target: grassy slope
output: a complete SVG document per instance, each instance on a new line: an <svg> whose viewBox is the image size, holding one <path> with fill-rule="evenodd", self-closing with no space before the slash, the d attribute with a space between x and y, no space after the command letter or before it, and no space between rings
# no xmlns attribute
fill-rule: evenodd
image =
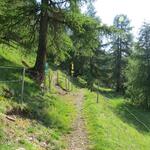
<svg viewBox="0 0 150 150"><path fill-rule="evenodd" d="M25 148L29 150L52 149L63 149L64 143L61 136L70 131L71 124L73 119L75 115L75 111L73 103L71 101L71 97L63 97L57 94L53 86L51 93L47 93L46 95L42 96L40 90L36 84L30 79L27 76L25 79L25 96L23 104L23 111L19 111L21 106L20 101L20 91L21 83L8 83L4 84L0 83L0 91L2 95L2 87L6 87L15 92L14 98L5 98L2 96L0 96L0 150L14 150L17 148L21 147ZM34 57L27 55L26 56L14 48L4 46L0 46L0 66L21 66L21 60L23 59L32 66L34 61ZM0 80L18 80L23 70L14 69L16 70L10 69L0 69ZM16 121L14 122L8 120L5 116L6 112L10 111L12 110L16 110L10 113L16 117Z"/></svg>
<svg viewBox="0 0 150 150"><path fill-rule="evenodd" d="M148 132L146 128L141 124L130 114L126 111L128 110L133 113L144 123L148 126L150 127L150 112L147 112L141 109L131 106L128 104L124 102L123 98L119 97L115 97L110 95L111 91L104 92L106 97L107 95L110 99L109 100L101 94L100 96L100 100L99 104L96 104L96 94L94 93L90 93L89 91L85 90L85 96L84 113L86 120L86 125L88 130L91 148L91 149L96 150L149 150L150 146L150 132Z"/></svg>
<svg viewBox="0 0 150 150"><path fill-rule="evenodd" d="M8 83L4 85L0 82L0 92L2 86L6 86L11 90L15 90L16 95L11 99L5 98L2 96L0 96L0 150L14 150L19 147L23 147L29 150L36 150L45 149L45 148L58 150L64 148L64 142L61 137L65 133L70 132L71 123L75 115L75 110L73 105L71 101L72 97L70 96L61 96L57 94L56 89L52 86L52 91L44 96L42 96L40 90L36 84L30 79L27 76L25 79L25 97L23 105L24 112L14 115L17 117L15 122L7 120L4 114L10 110L20 108L20 89L21 85L14 83ZM101 90L103 94L101 94L99 104L96 104L96 94L92 93L85 89L85 99L84 110L83 110L90 139L91 149L96 150L149 150L150 144L150 135L145 127L135 120L132 115L127 112L127 110L133 113L143 122L148 126L150 126L150 112L142 111L144 110L131 106L124 102L122 98L112 95L110 90L102 89ZM0 47L0 65L9 66L21 66L21 60L24 59L32 66L34 61L34 57L29 55L25 56L20 52L13 48ZM21 71L19 70L14 70L8 69L4 70L0 69L0 80L20 79ZM65 90L66 86L66 82L60 78L60 84ZM110 98L110 100L106 99L103 95L104 95ZM53 70L51 70L51 74L53 74ZM60 72L63 76L65 74Z"/></svg>

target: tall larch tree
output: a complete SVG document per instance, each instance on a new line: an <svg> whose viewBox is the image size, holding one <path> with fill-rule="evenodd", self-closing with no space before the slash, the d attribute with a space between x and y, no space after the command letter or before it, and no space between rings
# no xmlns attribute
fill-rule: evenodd
<svg viewBox="0 0 150 150"><path fill-rule="evenodd" d="M7 0L3 2L0 2L0 9L2 12L0 15L0 19L1 23L0 27L3 32L0 33L0 37L1 41L10 42L16 42L23 45L27 44L30 45L30 49L32 49L33 43L34 40L37 49L37 54L36 61L34 66L31 70L32 75L41 83L44 79L45 73L44 75L46 57L48 50L47 52L47 47L48 43L47 40L52 36L48 33L58 34L57 29L58 26L62 26L70 28L73 32L82 32L84 29L84 25L87 19L85 15L82 14L79 8L79 5L85 0L41 0L40 2L35 0ZM78 9L78 11L75 10Z"/></svg>
<svg viewBox="0 0 150 150"><path fill-rule="evenodd" d="M127 80L126 85L127 88L126 93L130 98L134 104L139 104L145 106L146 108L150 108L150 99L149 95L150 91L150 24L148 23L144 23L140 31L138 40L134 50L134 52L131 56L129 60L129 64L128 64L126 72L126 76Z"/></svg>
<svg viewBox="0 0 150 150"><path fill-rule="evenodd" d="M113 69L113 77L116 90L116 92L122 92L123 88L124 78L124 69L127 63L127 59L126 58L130 55L131 51L132 41L132 36L131 31L132 29L130 25L130 22L126 15L124 15L120 14L122 15L117 15L114 19L114 27L118 29L118 32L115 32L112 37L113 38L112 43L112 47L113 63L112 61Z"/></svg>

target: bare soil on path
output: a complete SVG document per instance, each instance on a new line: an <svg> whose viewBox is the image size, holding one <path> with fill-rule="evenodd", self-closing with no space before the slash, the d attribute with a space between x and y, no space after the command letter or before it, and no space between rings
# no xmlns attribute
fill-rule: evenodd
<svg viewBox="0 0 150 150"><path fill-rule="evenodd" d="M74 101L75 104L77 109L77 116L73 124L73 130L71 134L70 135L69 134L67 138L68 144L68 149L66 150L88 150L88 144L87 135L85 127L84 119L82 115L82 108L84 97L83 92L82 94L82 90L80 93L76 94Z"/></svg>
<svg viewBox="0 0 150 150"><path fill-rule="evenodd" d="M68 145L66 150L88 150L88 143L87 132L86 132L84 119L82 113L83 103L84 99L84 95L81 89L78 93L75 94L71 93L69 93L65 91L60 87L56 83L57 79L56 74L53 79L53 83L55 86L57 90L60 95L64 95L67 96L72 95L72 99L76 107L77 111L77 115L73 123L72 128L73 129L71 133L65 137L66 142L67 140Z"/></svg>

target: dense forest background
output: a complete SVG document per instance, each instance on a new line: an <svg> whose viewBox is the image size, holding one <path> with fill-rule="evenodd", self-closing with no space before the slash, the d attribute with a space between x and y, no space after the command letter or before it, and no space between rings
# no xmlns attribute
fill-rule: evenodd
<svg viewBox="0 0 150 150"><path fill-rule="evenodd" d="M28 70L29 74L40 84L43 82L45 75L45 63L54 64L71 74L71 70L70 70L72 63L74 66L74 77L81 77L87 81L87 85L89 89L94 90L94 85L99 85L109 87L114 89L119 93L124 95L130 99L135 104L140 104L149 109L150 101L149 95L150 85L150 69L149 71L150 63L150 24L145 22L141 28L137 41L133 36L129 18L124 14L120 14L114 17L113 26L107 26L102 23L100 18L96 16L96 12L93 5L94 0L43 0L39 2L35 0L6 0L0 2L0 42L4 44L4 43L10 46L19 45L25 53L31 54L36 53L35 60L36 58L35 65ZM83 6L87 8L85 13L81 12Z"/></svg>

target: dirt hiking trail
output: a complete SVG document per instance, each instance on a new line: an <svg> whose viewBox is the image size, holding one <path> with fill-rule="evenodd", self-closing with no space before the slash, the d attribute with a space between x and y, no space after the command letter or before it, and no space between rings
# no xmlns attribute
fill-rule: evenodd
<svg viewBox="0 0 150 150"><path fill-rule="evenodd" d="M68 149L66 150L88 150L88 145L87 134L86 132L84 120L82 114L82 108L84 97L83 93L82 92L81 90L80 92L75 95L74 103L75 103L77 110L77 116L73 124L73 130L70 135L69 134L67 138L68 144Z"/></svg>
<svg viewBox="0 0 150 150"><path fill-rule="evenodd" d="M79 92L76 93L76 94L64 91L61 87L60 88L58 84L57 86L57 77L55 72L55 75L53 79L53 83L55 86L59 94L67 96L72 95L73 97L73 101L76 107L77 111L77 115L73 123L72 127L73 129L71 133L65 137L66 143L66 140L68 144L68 148L65 150L88 150L88 142L87 133L85 127L84 119L82 115L82 111L84 98L84 95L81 89Z"/></svg>

